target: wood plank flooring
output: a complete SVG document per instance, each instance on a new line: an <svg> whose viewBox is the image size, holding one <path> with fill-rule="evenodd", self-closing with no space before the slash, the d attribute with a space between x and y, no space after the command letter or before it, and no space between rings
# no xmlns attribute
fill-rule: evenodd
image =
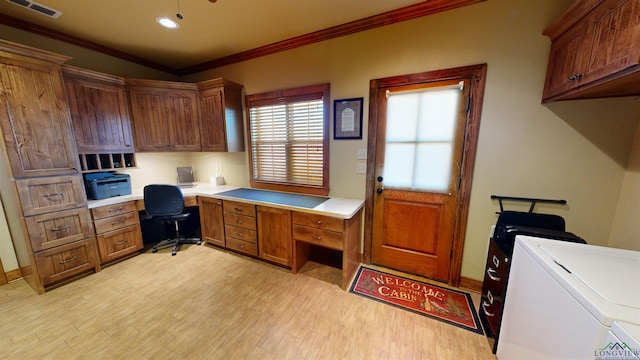
<svg viewBox="0 0 640 360"><path fill-rule="evenodd" d="M39 296L22 279L0 287L0 358L5 359L331 359L494 359L484 336L343 291L339 288L340 270L310 262L295 276L285 269L207 246L188 245L173 258L167 251L142 254Z"/></svg>

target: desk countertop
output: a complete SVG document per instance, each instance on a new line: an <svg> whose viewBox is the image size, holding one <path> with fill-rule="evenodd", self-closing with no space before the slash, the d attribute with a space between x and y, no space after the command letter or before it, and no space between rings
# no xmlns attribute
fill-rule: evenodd
<svg viewBox="0 0 640 360"><path fill-rule="evenodd" d="M238 187L229 185L213 186L207 183L199 183L191 188L182 188L183 196L201 196L248 203L310 213L346 219L352 218L364 205L364 201L356 199L331 197L327 200L313 208L307 208L246 199L222 195L220 193L231 190L238 189ZM92 208L129 201L143 199L143 189L133 189L131 195L121 196L98 200L88 200L88 207Z"/></svg>

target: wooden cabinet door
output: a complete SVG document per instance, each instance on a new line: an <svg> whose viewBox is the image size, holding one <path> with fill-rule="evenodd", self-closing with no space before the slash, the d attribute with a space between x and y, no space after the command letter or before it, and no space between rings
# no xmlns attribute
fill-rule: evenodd
<svg viewBox="0 0 640 360"><path fill-rule="evenodd" d="M200 92L201 137L202 151L217 151L222 152L227 150L225 131L223 97L223 89L221 87L207 89Z"/></svg>
<svg viewBox="0 0 640 360"><path fill-rule="evenodd" d="M201 237L203 241L223 247L226 246L224 232L224 225L222 200L210 198L198 197L201 227Z"/></svg>
<svg viewBox="0 0 640 360"><path fill-rule="evenodd" d="M70 119L65 96L61 70L59 65L19 56L0 52L0 103L3 107L0 111L0 125L14 177L18 178L69 174L78 172L78 160L72 134Z"/></svg>
<svg viewBox="0 0 640 360"><path fill-rule="evenodd" d="M259 205L257 210L258 230L258 248L260 258L283 265L288 266L292 266L292 252L291 223L291 211L282 209L260 206Z"/></svg>
<svg viewBox="0 0 640 360"><path fill-rule="evenodd" d="M130 87L129 92L133 121L136 148L140 151L200 151L200 132L198 102L198 96L195 87L191 90L182 88L162 88L163 82L146 81L145 83L156 86Z"/></svg>
<svg viewBox="0 0 640 360"><path fill-rule="evenodd" d="M230 81L218 78L201 82L197 84L199 90L200 104L200 130L202 147L202 151L237 152L245 151L244 146L244 139L242 105L242 85L234 83Z"/></svg>
<svg viewBox="0 0 640 360"><path fill-rule="evenodd" d="M581 81L579 77L583 76L584 70L582 65L584 57L588 52L584 50L585 44L584 34L587 28L587 21L582 21L566 32L553 42L551 47L543 98L548 98L566 91L574 87Z"/></svg>
<svg viewBox="0 0 640 360"><path fill-rule="evenodd" d="M65 84L78 152L105 151L114 151L133 152L134 147L129 114L126 98L126 92L123 84L115 84L94 80L83 79L71 75L65 69Z"/></svg>
<svg viewBox="0 0 640 360"><path fill-rule="evenodd" d="M168 118L167 127L174 151L201 151L200 138L200 130L197 92L182 90L178 91L174 90L165 92L164 103L165 108L163 112Z"/></svg>
<svg viewBox="0 0 640 360"><path fill-rule="evenodd" d="M129 91L132 114L136 148L140 151L171 151L173 147L170 134L171 125L166 116L164 102L164 91L153 89L130 89Z"/></svg>
<svg viewBox="0 0 640 360"><path fill-rule="evenodd" d="M640 2L632 0L606 0L588 15L588 26L587 39L590 43L588 48L590 52L585 55L583 83L588 83L605 77L640 63L640 23L638 19L640 15Z"/></svg>

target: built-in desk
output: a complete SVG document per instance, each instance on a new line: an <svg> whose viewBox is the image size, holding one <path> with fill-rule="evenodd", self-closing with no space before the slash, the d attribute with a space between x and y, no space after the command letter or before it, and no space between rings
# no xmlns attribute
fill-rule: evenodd
<svg viewBox="0 0 640 360"><path fill-rule="evenodd" d="M325 198L316 205L312 202L304 201L299 203L291 201L291 194L283 194L287 201L278 198L278 192L253 191L228 185L220 186L212 186L207 183L200 183L194 187L183 189L186 206L197 206L197 198L209 198L250 204L259 207L280 209L290 211L291 217L287 220L290 227L291 241L291 269L294 274L300 270L317 248L325 248L340 252L342 260L341 268L342 274L341 287L346 290L361 261L361 236L363 200L330 197ZM142 189L136 189L129 195L100 200L89 201L90 208L134 200L138 200L137 204L139 211L144 209ZM227 246L215 242L216 246ZM258 225L258 235L260 230Z"/></svg>

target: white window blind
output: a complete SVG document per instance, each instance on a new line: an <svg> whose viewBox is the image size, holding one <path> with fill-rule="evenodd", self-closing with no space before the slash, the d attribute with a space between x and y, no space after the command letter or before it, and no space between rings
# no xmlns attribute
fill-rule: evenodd
<svg viewBox="0 0 640 360"><path fill-rule="evenodd" d="M323 148L325 131L324 126L324 109L323 99L294 101L270 105L250 106L250 126L253 174L254 180L298 185L322 186L324 182L323 176L324 156Z"/></svg>

